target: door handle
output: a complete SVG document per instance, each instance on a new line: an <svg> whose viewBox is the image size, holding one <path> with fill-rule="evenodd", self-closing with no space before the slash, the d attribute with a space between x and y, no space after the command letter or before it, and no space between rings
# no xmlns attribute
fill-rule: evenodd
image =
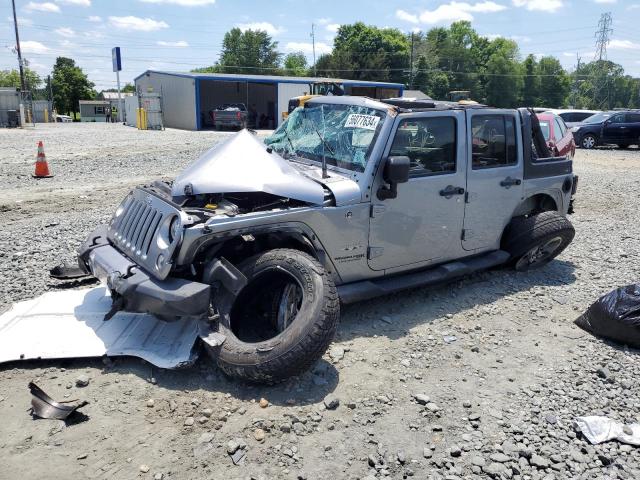
<svg viewBox="0 0 640 480"><path fill-rule="evenodd" d="M500 182L500 186L507 188L508 188L515 185L521 185L522 181L520 179L510 178L512 177L507 177L507 178L503 180Z"/></svg>
<svg viewBox="0 0 640 480"><path fill-rule="evenodd" d="M462 195L465 193L465 189L461 187L455 187L451 185L449 185L444 189L439 192L440 196L447 197L445 198L450 198L454 195Z"/></svg>

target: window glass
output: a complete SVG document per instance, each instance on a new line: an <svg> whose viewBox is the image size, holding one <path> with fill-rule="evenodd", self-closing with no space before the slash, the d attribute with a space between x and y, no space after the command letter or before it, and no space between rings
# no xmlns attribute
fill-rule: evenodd
<svg viewBox="0 0 640 480"><path fill-rule="evenodd" d="M471 130L472 128L472 169L478 169L499 167L509 165L513 165L517 163L517 152L515 136L515 125L514 118L510 116L496 115L477 115L472 118Z"/></svg>
<svg viewBox="0 0 640 480"><path fill-rule="evenodd" d="M401 121L396 132L389 156L408 156L411 161L410 177L428 176L455 173L456 169L456 120L452 117L431 117L429 118L409 118Z"/></svg>
<svg viewBox="0 0 640 480"><path fill-rule="evenodd" d="M556 135L556 141L559 140L564 137L565 133L565 129L561 119L557 118L555 118L555 129L557 130Z"/></svg>
<svg viewBox="0 0 640 480"><path fill-rule="evenodd" d="M550 129L549 122L547 121L542 121L542 119L539 123L545 140L548 141L550 138Z"/></svg>
<svg viewBox="0 0 640 480"><path fill-rule="evenodd" d="M614 115L611 119L611 123L624 123L624 114L616 114L618 115Z"/></svg>
<svg viewBox="0 0 640 480"><path fill-rule="evenodd" d="M577 115L577 114L570 112L564 112L566 113L561 113L558 115L566 121L569 122L580 121L576 119Z"/></svg>
<svg viewBox="0 0 640 480"><path fill-rule="evenodd" d="M640 123L640 114L627 114L627 123Z"/></svg>
<svg viewBox="0 0 640 480"><path fill-rule="evenodd" d="M95 114L103 114L105 113L104 108L103 106L95 106L94 111L95 109Z"/></svg>

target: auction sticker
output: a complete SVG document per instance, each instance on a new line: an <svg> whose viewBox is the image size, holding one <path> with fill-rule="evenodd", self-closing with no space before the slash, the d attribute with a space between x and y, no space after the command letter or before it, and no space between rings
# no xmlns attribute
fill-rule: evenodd
<svg viewBox="0 0 640 480"><path fill-rule="evenodd" d="M371 130L375 130L379 122L380 118L374 115L354 114L350 114L347 118L345 125L346 128L358 128Z"/></svg>

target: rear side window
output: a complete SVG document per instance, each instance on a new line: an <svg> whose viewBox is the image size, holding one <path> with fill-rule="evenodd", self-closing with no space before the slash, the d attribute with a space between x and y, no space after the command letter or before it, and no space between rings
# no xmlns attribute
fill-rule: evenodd
<svg viewBox="0 0 640 480"><path fill-rule="evenodd" d="M640 114L627 114L627 123L640 123Z"/></svg>
<svg viewBox="0 0 640 480"><path fill-rule="evenodd" d="M455 173L456 169L456 120L452 117L431 117L429 118L408 118L401 121L397 129L390 152L390 156L407 156L411 159L410 177L430 176Z"/></svg>
<svg viewBox="0 0 640 480"><path fill-rule="evenodd" d="M566 112L568 113L562 113L558 115L564 120L568 122L572 122L581 121L577 119L578 115L578 114L570 112Z"/></svg>
<svg viewBox="0 0 640 480"><path fill-rule="evenodd" d="M555 118L555 123L557 132L556 133L556 140L558 140L564 137L566 132L566 127L565 129L564 122L559 118Z"/></svg>
<svg viewBox="0 0 640 480"><path fill-rule="evenodd" d="M472 136L472 169L494 168L517 164L517 150L515 128L515 122L513 116L497 115L478 115L473 117L471 122Z"/></svg>
<svg viewBox="0 0 640 480"><path fill-rule="evenodd" d="M611 119L611 123L625 123L625 118L624 114L617 114L619 115L614 115Z"/></svg>

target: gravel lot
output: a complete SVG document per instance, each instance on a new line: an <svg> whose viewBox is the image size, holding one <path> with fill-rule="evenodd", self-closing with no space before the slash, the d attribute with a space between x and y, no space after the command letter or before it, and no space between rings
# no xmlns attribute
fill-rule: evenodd
<svg viewBox="0 0 640 480"><path fill-rule="evenodd" d="M276 387L249 386L227 380L203 358L193 367L178 371L159 370L136 358L15 363L0 367L0 478L227 479L349 479L400 478L640 479L639 449L613 442L593 447L573 430L573 418L584 415L606 415L625 422L640 422L639 352L595 339L573 325L573 320L601 295L618 286L640 280L640 226L640 150L579 150L574 165L580 179L576 214L571 217L577 231L574 242L557 261L534 273L522 274L501 270L478 274L445 287L416 290L344 308L335 344L312 372ZM39 126L32 130L0 130L0 182L4 189L0 201L0 267L5 273L0 280L0 309L58 287L48 276L48 269L63 260L71 261L78 244L97 223L105 221L131 185L174 174L212 144L231 134L213 132L139 131L119 125L67 124ZM57 421L30 419L28 381L34 380L55 398L83 398L91 403L82 409L89 419L67 426ZM42 138L54 178L41 181L31 178L38 140ZM234 465L228 453L239 449L247 453L241 465ZM76 379L86 374L90 385L77 388Z"/></svg>

